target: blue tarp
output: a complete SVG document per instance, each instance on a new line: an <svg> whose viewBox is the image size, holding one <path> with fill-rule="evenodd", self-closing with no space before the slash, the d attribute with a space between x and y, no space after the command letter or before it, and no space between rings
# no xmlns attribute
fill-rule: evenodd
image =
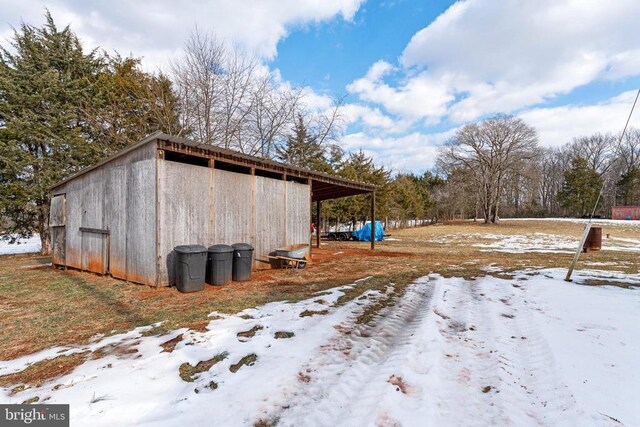
<svg viewBox="0 0 640 427"><path fill-rule="evenodd" d="M352 235L361 241L371 241L371 223L368 221L362 229L352 232ZM380 241L384 239L384 230L380 221L375 221L375 241Z"/></svg>

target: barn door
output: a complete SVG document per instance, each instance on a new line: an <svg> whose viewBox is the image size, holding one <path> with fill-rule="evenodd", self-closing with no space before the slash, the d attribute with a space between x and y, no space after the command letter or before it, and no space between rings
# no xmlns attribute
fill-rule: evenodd
<svg viewBox="0 0 640 427"><path fill-rule="evenodd" d="M66 234L64 226L56 226L52 228L52 238L53 250L52 263L55 265L66 265Z"/></svg>
<svg viewBox="0 0 640 427"><path fill-rule="evenodd" d="M52 196L51 203L49 225L50 225L53 249L52 263L55 265L66 265L66 195L64 194Z"/></svg>
<svg viewBox="0 0 640 427"><path fill-rule="evenodd" d="M82 236L81 244L82 248L82 270L88 271L100 274L106 274L109 270L109 230L86 228L81 227L80 229Z"/></svg>

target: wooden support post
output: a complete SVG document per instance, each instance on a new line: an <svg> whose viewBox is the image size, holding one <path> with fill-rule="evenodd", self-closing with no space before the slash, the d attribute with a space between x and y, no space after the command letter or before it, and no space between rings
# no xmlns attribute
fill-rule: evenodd
<svg viewBox="0 0 640 427"><path fill-rule="evenodd" d="M375 191L372 191L371 194L371 250L375 250Z"/></svg>
<svg viewBox="0 0 640 427"><path fill-rule="evenodd" d="M315 226L316 236L316 247L320 249L321 241L320 233L321 211L321 202L319 199L316 203L316 222Z"/></svg>
<svg viewBox="0 0 640 427"><path fill-rule="evenodd" d="M313 245L313 237L311 234L311 224L313 221L313 190L312 181L309 177L309 179L307 179L307 184L309 188L309 201L310 203L309 207L310 221L307 225L307 229L310 233L309 238L309 253L311 256Z"/></svg>
<svg viewBox="0 0 640 427"><path fill-rule="evenodd" d="M591 220L586 224L576 252L574 256L571 264L567 272L565 279L566 282L571 282L571 277L576 265L579 258L580 254L583 250L584 244L588 236L589 232L591 228Z"/></svg>

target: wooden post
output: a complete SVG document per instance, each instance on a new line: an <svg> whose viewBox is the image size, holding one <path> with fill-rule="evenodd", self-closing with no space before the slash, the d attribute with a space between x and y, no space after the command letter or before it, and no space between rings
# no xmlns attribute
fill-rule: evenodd
<svg viewBox="0 0 640 427"><path fill-rule="evenodd" d="M320 233L321 211L321 202L319 199L316 203L316 209L317 213L316 218L316 224L315 228L316 234L316 247L320 249L321 242Z"/></svg>
<svg viewBox="0 0 640 427"><path fill-rule="evenodd" d="M372 191L371 194L371 250L375 250L375 191Z"/></svg>
<svg viewBox="0 0 640 427"><path fill-rule="evenodd" d="M581 238L576 252L573 258L572 262L565 278L565 281L571 282L571 277L583 248L585 242L588 236L589 232L591 228L591 219L586 225Z"/></svg>
<svg viewBox="0 0 640 427"><path fill-rule="evenodd" d="M307 180L307 184L309 187L309 194L310 200L309 198L310 206L309 204L310 223L307 224L307 230L310 231L309 249L309 253L311 256L313 244L313 237L311 234L311 224L313 221L313 190L312 181L309 177Z"/></svg>

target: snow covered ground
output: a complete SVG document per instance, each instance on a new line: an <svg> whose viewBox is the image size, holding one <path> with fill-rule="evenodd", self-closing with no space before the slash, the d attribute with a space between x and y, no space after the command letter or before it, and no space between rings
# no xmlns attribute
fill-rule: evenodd
<svg viewBox="0 0 640 427"><path fill-rule="evenodd" d="M577 426L640 425L637 397L640 393L640 288L582 286L583 282L593 277L640 286L640 278L596 270L576 271L574 283L563 282L564 270L522 271L509 279L487 277L472 281L433 275L417 280L396 303L384 309L371 325L357 324L356 319L366 307L385 297L385 293L370 291L342 306L334 306L346 286L298 303L273 303L232 315L213 319L205 332L178 330L161 337L142 337L143 327L125 334L97 339L86 347L56 348L0 364L0 375L24 369L30 363L62 354L118 346L129 350L88 361L65 376L11 396L8 388L0 391L0 401L18 403L35 396L50 403L71 403L72 425L250 425L260 420L287 425L413 425L427 426L522 425ZM187 383L177 373L185 361L193 365L224 353L228 356ZM258 356L254 362L231 373L231 366L250 353ZM182 339L172 352L163 351L161 344L182 334ZM276 339L276 332L292 332L293 337ZM256 327L254 337L237 336Z"/></svg>
<svg viewBox="0 0 640 427"><path fill-rule="evenodd" d="M579 218L500 218L500 221L559 221L579 223L585 224L590 220ZM593 219L592 222L595 225L616 225L635 226L640 227L640 221L636 220L624 220L602 219Z"/></svg>
<svg viewBox="0 0 640 427"><path fill-rule="evenodd" d="M31 253L36 253L41 251L41 241L39 235L36 234L29 238L17 238L17 235L0 235L0 255ZM9 242L13 241L13 243Z"/></svg>
<svg viewBox="0 0 640 427"><path fill-rule="evenodd" d="M437 236L428 240L432 243L445 244L469 244L469 240L482 241L482 243L471 243L471 246L480 248L482 252L528 253L532 252L541 253L575 253L579 242L577 237L564 236L537 232L530 234L504 235L485 233L454 234ZM610 238L602 237L602 250L628 252L640 252L640 240L636 239L611 237Z"/></svg>

